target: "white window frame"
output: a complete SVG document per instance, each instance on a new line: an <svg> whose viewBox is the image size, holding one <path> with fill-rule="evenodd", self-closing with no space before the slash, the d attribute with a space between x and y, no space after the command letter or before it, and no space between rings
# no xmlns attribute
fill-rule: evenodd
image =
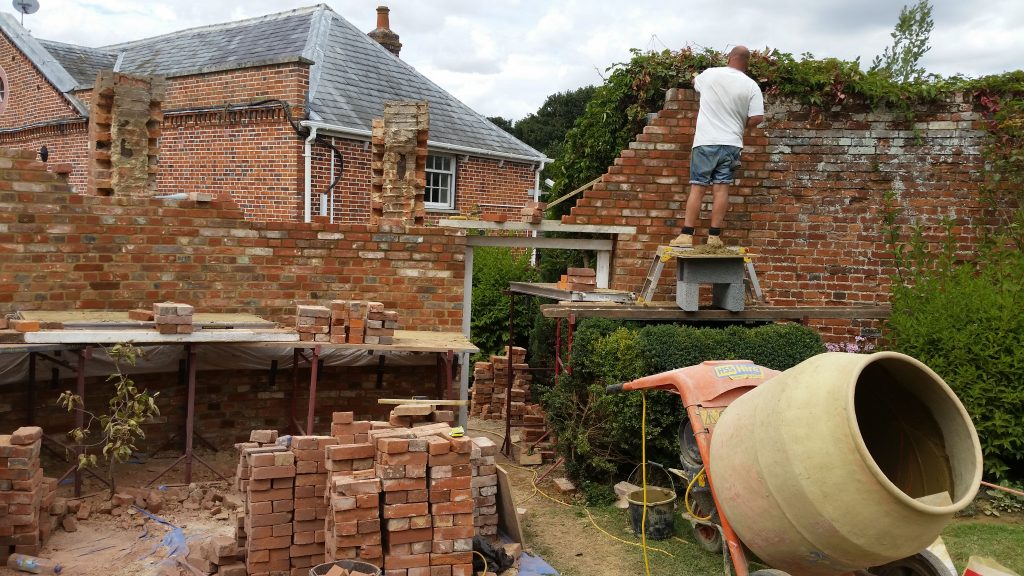
<svg viewBox="0 0 1024 576"><path fill-rule="evenodd" d="M457 169L457 158L453 155L440 154L428 152L426 175L427 184L424 190L424 204L426 209L431 210L446 211L455 210L456 173ZM430 190L430 183L432 174L448 175L448 202L437 202L428 200L428 194ZM431 168L431 158L444 158L450 161L449 170L440 170Z"/></svg>

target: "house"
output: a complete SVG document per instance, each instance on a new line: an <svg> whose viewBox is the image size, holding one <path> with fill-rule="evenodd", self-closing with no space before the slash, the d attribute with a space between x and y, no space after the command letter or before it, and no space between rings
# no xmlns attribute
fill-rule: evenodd
<svg viewBox="0 0 1024 576"><path fill-rule="evenodd" d="M372 120L382 116L385 101L427 101L429 121L424 199L428 220L477 211L516 213L530 198L547 157L492 124L399 58L401 43L390 27L388 8L378 8L378 28L367 35L324 4L239 21L201 27L125 43L93 48L34 38L8 13L0 18L0 146L44 150L48 162L71 164L69 181L77 193L112 194L111 186L90 182L97 136L118 130L97 122L104 100L95 96L98 73L114 83L123 75L157 77L148 121L150 186L141 188L143 195L195 194L233 198L248 219L260 221L308 221L317 217L336 223L365 223L370 214Z"/></svg>

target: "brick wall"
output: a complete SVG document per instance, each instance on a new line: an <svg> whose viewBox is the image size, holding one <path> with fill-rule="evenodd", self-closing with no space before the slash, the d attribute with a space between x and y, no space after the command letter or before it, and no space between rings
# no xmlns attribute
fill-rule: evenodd
<svg viewBox="0 0 1024 576"><path fill-rule="evenodd" d="M923 224L933 236L939 232L941 216L958 217L960 239L967 251L977 236L969 224L985 222L977 196L982 161L977 151L985 135L971 104L956 96L931 109L917 111L913 124L898 115L851 108L813 116L807 107L787 102L769 102L765 127L748 133L723 237L727 244L749 246L756 255L755 264L763 288L775 306L885 304L891 266L882 235L882 196L888 190L896 191L907 220ZM612 268L612 287L638 290L656 247L666 243L680 231L688 189L689 157L697 111L696 95L690 90L670 90L665 108L618 159L593 189L585 193L563 222L637 225L637 234L619 237ZM826 320L817 322L827 337L840 340L862 332L873 335L874 322ZM658 298L672 299L674 268L670 264L662 277ZM710 195L701 214L697 242L703 242L707 232Z"/></svg>
<svg viewBox="0 0 1024 576"><path fill-rule="evenodd" d="M88 137L87 121L82 121L64 125L43 127L15 132L0 133L0 147L29 149L37 152L44 144L49 152L48 164L67 163L72 165L72 171L68 181L75 191L82 192L86 191L87 178Z"/></svg>
<svg viewBox="0 0 1024 576"><path fill-rule="evenodd" d="M201 360L196 389L196 432L222 449L229 448L235 442L247 440L251 429L289 430L292 393L291 369L279 369L272 380L270 366L265 370L239 370L203 371ZM349 367L331 366L321 369L318 381L315 433L329 434L332 411L354 411L359 419L387 419L390 407L376 404L378 398L422 396L443 397L444 387L433 364L422 366L384 366L381 378L382 386L377 386L377 367ZM184 426L187 388L179 382L177 373L131 374L139 388L160 393L157 402L161 415L145 427L146 439L140 447L144 452L154 449ZM65 378L56 387L50 386L49 364L39 362L35 421L47 434L58 435L74 427L74 417L58 407L57 398L62 391L73 386L74 378L68 371L61 371ZM26 422L29 397L23 384L0 385L0 430L11 431ZM113 390L112 384L101 378L87 378L87 408L97 412L102 411ZM306 367L298 372L299 392L295 396L295 418L305 427L308 396L309 371ZM173 448L180 449L181 440Z"/></svg>
<svg viewBox="0 0 1024 576"><path fill-rule="evenodd" d="M369 190L371 175L371 155L367 141L332 138L333 144L343 156L343 168L335 161L335 174L331 174L331 151L319 145L313 147L312 180L313 215L320 214L320 195L326 192L335 175L341 175L334 190L334 221L351 223L366 222L369 217L370 203Z"/></svg>
<svg viewBox="0 0 1024 576"><path fill-rule="evenodd" d="M0 34L0 64L6 77L6 86L5 103L0 118L0 129L24 126L42 122L80 117L77 111L46 79L29 61L21 51L10 42L6 35Z"/></svg>
<svg viewBox="0 0 1024 576"><path fill-rule="evenodd" d="M402 313L402 325L425 330L460 330L461 321L464 236L452 230L429 228L253 222L244 220L241 210L230 202L201 203L73 195L33 157L35 153L3 151L0 162L13 167L0 172L0 312L28 309L110 309L125 310L163 299L194 304L199 311L250 312L278 321L293 313L296 302L356 298L379 301Z"/></svg>

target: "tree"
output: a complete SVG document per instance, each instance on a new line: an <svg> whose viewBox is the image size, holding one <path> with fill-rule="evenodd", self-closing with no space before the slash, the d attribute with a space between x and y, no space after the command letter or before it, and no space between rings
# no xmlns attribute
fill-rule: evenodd
<svg viewBox="0 0 1024 576"><path fill-rule="evenodd" d="M132 380L122 370L122 363L134 366L137 358L142 355L142 351L129 343L116 345L106 351L115 364L115 372L108 377L107 381L113 381L115 388L113 397L109 400L107 414L97 415L85 409L83 398L67 390L59 396L58 404L69 411L80 411L90 418L83 427L71 430L68 435L80 449L78 467L82 468L88 466L97 466L97 455L89 450L101 447L101 453L108 463L107 474L111 497L116 491L113 470L115 463L122 463L128 460L136 449L135 443L145 435L141 425L150 418L159 415L155 400L159 393L149 394L147 390L139 391ZM101 429L98 440L89 443L93 425L98 422Z"/></svg>
<svg viewBox="0 0 1024 576"><path fill-rule="evenodd" d="M491 122L500 128L512 135L516 135L513 121L500 116L493 117L487 117Z"/></svg>
<svg viewBox="0 0 1024 576"><path fill-rule="evenodd" d="M893 42L891 46L886 47L882 55L875 57L869 70L883 73L895 82L904 83L921 78L926 72L918 64L923 55L931 48L928 44L934 23L932 19L932 7L929 0L920 0L911 7L904 5L901 11L895 28L891 35Z"/></svg>
<svg viewBox="0 0 1024 576"><path fill-rule="evenodd" d="M559 154L566 134L572 127L578 117L582 115L596 89L593 85L549 95L539 110L516 122L514 134L521 140L554 159Z"/></svg>

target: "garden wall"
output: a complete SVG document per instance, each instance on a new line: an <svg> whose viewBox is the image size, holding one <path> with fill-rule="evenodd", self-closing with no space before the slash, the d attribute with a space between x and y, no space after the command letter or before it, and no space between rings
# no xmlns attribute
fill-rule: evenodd
<svg viewBox="0 0 1024 576"><path fill-rule="evenodd" d="M762 287L775 306L816 306L875 305L887 303L889 278L894 271L883 233L885 193L892 190L905 214L900 221L922 224L936 238L944 216L957 218L956 231L965 251L970 251L985 220L978 194L983 163L979 150L986 134L974 106L959 96L926 110L916 110L911 121L903 114L850 107L827 112L815 111L804 105L768 100L766 123L748 133L723 237L727 244L750 247ZM697 96L692 90L676 89L668 91L665 107L563 220L567 223L636 225L638 234L620 236L613 259L612 287L637 291L657 246L666 244L680 231L688 189L689 158L698 106ZM824 320L812 322L831 340L877 334L877 321ZM658 298L672 299L674 271L670 266L662 276ZM705 242L711 196L707 197L696 241Z"/></svg>

